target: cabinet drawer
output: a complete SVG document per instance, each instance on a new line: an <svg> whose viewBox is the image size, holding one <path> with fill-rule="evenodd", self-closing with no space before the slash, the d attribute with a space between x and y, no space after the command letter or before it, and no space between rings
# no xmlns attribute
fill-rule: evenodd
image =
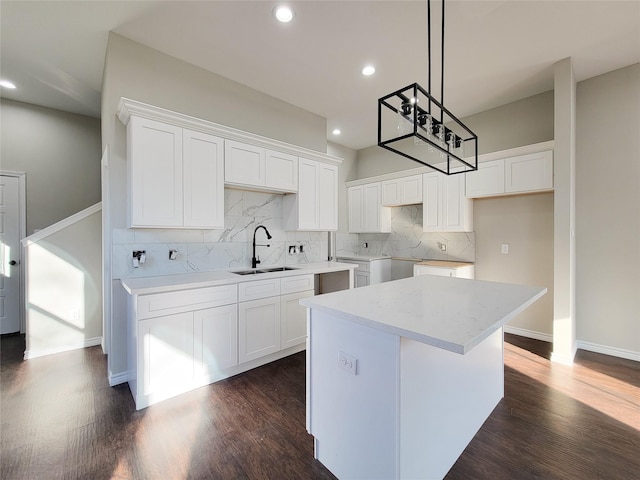
<svg viewBox="0 0 640 480"><path fill-rule="evenodd" d="M150 318L183 312L192 311L235 303L238 301L237 288L237 284L219 286L145 295L139 295L137 305L137 313L138 319Z"/></svg>
<svg viewBox="0 0 640 480"><path fill-rule="evenodd" d="M238 301L240 302L281 295L280 294L280 278L270 279L253 281L240 283L238 286Z"/></svg>
<svg viewBox="0 0 640 480"><path fill-rule="evenodd" d="M370 272L370 262L366 261L362 261L357 263L356 271L363 272Z"/></svg>
<svg viewBox="0 0 640 480"><path fill-rule="evenodd" d="M314 274L306 274L308 275L303 275L288 277L281 278L281 294L283 295L305 291L310 290L314 290Z"/></svg>

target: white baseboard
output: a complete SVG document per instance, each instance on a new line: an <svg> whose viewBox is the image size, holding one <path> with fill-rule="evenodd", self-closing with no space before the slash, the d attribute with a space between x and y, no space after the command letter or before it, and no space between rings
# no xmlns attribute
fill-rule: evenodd
<svg viewBox="0 0 640 480"><path fill-rule="evenodd" d="M615 347L606 346L582 341L577 341L578 348L581 349L593 352L622 358L640 362L640 352L636 352L624 349L620 349Z"/></svg>
<svg viewBox="0 0 640 480"><path fill-rule="evenodd" d="M62 346L49 349L37 350L26 350L24 354L24 359L26 360L40 357L48 355L55 354L88 347L101 345L102 341L102 337L93 337L95 338L86 339L83 343Z"/></svg>
<svg viewBox="0 0 640 480"><path fill-rule="evenodd" d="M520 328L506 325L504 327L504 332L521 336L529 338L535 339L552 343L553 339L552 335Z"/></svg>
<svg viewBox="0 0 640 480"><path fill-rule="evenodd" d="M108 378L109 384L111 387L128 382L128 375L126 371L115 374L109 371L108 374Z"/></svg>
<svg viewBox="0 0 640 480"><path fill-rule="evenodd" d="M626 359L640 362L640 352L617 348L578 340L576 348L602 354ZM553 343L553 335L506 325L504 325L504 332L530 338ZM552 354L552 361L560 363L571 364L573 360L556 354Z"/></svg>

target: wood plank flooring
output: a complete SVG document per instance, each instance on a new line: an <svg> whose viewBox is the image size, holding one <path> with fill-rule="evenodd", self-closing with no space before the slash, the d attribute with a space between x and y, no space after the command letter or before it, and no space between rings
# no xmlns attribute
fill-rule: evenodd
<svg viewBox="0 0 640 480"><path fill-rule="evenodd" d="M313 456L313 440L305 431L305 359L304 352L137 412L127 385L108 387L105 357L97 347L23 361L24 336L2 336L0 347L0 410L1 424L0 479L335 479ZM505 396L448 474L446 479L640 479L640 363L580 351L572 368L549 363L550 344L506 334L505 369Z"/></svg>

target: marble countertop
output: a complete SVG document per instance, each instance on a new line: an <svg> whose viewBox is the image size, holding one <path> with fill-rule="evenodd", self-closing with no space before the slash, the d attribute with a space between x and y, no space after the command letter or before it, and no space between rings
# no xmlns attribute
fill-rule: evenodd
<svg viewBox="0 0 640 480"><path fill-rule="evenodd" d="M475 265L471 262L454 261L438 260L424 260L416 264L421 265L434 267L447 268L457 268Z"/></svg>
<svg viewBox="0 0 640 480"><path fill-rule="evenodd" d="M121 279L121 283L127 292L132 295L147 294L223 285L279 277L284 277L308 274L319 274L356 269L356 264L333 262L318 262L306 264L287 265L295 269L285 271L265 273L257 275L239 275L232 272L248 269L239 268L204 272L198 272L147 277ZM261 268L270 268L275 266L261 265Z"/></svg>
<svg viewBox="0 0 640 480"><path fill-rule="evenodd" d="M547 292L546 288L437 276L424 275L302 299L300 303L304 306L334 314L339 317L389 333L405 337L460 354L466 353L533 303Z"/></svg>

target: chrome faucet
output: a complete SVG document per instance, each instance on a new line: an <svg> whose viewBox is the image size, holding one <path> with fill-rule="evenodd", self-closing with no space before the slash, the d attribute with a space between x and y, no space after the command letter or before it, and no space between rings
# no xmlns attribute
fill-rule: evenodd
<svg viewBox="0 0 640 480"><path fill-rule="evenodd" d="M267 236L267 239L271 239L272 237L266 227L262 225L260 225L255 228L253 236L253 249L252 264L252 268L256 268L260 261L258 257L256 257L256 246L263 246L270 247L270 245L268 244L262 244L256 245L256 233L260 228L264 229L265 232Z"/></svg>

